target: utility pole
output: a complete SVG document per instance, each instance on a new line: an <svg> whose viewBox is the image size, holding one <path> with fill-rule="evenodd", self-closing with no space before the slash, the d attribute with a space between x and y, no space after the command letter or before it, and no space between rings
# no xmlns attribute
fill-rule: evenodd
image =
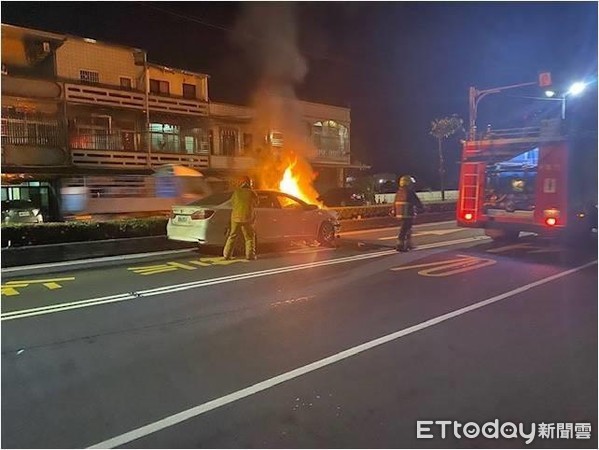
<svg viewBox="0 0 599 450"><path fill-rule="evenodd" d="M145 117L146 125L145 123L146 134L145 138L147 147L147 163L148 167L152 168L151 155L151 144L150 121L149 98L150 89L149 70L147 58L147 54L148 53L144 52L144 80L145 102Z"/></svg>

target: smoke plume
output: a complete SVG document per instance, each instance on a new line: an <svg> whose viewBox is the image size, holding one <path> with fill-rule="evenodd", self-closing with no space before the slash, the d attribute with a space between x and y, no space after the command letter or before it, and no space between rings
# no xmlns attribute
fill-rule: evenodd
<svg viewBox="0 0 599 450"><path fill-rule="evenodd" d="M243 5L242 13L238 19L233 37L234 42L243 48L252 68L257 75L257 80L252 97L252 103L255 113L252 125L255 136L267 136L270 131L280 132L283 136L283 148L270 147L267 141L256 143L256 157L258 162L254 175L260 187L276 190L286 168L295 162L293 172L299 176L300 186L310 199L316 200L318 195L312 186L315 175L307 159L316 152L309 140L308 128L302 118L301 106L295 95L295 87L303 81L308 69L306 61L299 51L298 43L295 5L288 3L256 3L248 2Z"/></svg>

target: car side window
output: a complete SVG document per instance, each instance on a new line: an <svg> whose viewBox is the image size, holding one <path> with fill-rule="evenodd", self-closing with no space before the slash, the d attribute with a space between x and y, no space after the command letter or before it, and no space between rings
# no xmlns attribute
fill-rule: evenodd
<svg viewBox="0 0 599 450"><path fill-rule="evenodd" d="M258 194L258 202L257 207L259 208L280 209L280 205L278 203L271 195L267 194Z"/></svg>
<svg viewBox="0 0 599 450"><path fill-rule="evenodd" d="M296 200L290 197L288 197L283 195L279 195L278 194L277 199L283 209L302 210L304 209L304 206Z"/></svg>

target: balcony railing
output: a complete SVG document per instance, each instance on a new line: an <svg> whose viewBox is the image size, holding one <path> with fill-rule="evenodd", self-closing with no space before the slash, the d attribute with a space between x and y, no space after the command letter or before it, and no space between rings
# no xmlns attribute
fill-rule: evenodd
<svg viewBox="0 0 599 450"><path fill-rule="evenodd" d="M315 159L321 160L340 161L349 161L351 155L347 152L343 152L335 150L318 149Z"/></svg>
<svg viewBox="0 0 599 450"><path fill-rule="evenodd" d="M121 151L81 150L71 149L71 155L72 161L75 166L102 168L116 168L123 169L157 167L169 164L182 165L197 169L207 168L209 165L209 155L198 155L154 153Z"/></svg>
<svg viewBox="0 0 599 450"><path fill-rule="evenodd" d="M142 132L121 131L119 132L105 133L101 132L92 134L86 133L71 133L69 140L69 144L71 149L92 150L96 150L140 152L147 152L148 144L148 133ZM196 154L208 154L209 152L207 140L205 141L198 136L150 132L149 137L152 153L167 153L193 155Z"/></svg>
<svg viewBox="0 0 599 450"><path fill-rule="evenodd" d="M547 139L557 138L563 135L562 122L559 120L543 120L538 126L504 129L494 129L488 128L484 130L476 132L476 140L519 140Z"/></svg>
<svg viewBox="0 0 599 450"><path fill-rule="evenodd" d="M145 108L146 96L145 92L121 89L112 86L83 84L65 83L65 98L71 103L103 105L142 110ZM197 116L208 116L208 102L197 99L188 99L183 97L173 96L163 96L150 93L148 96L148 104L151 111Z"/></svg>
<svg viewBox="0 0 599 450"><path fill-rule="evenodd" d="M35 121L7 118L2 118L1 125L2 145L17 145L41 147L64 147L66 142L65 137L64 128L56 122Z"/></svg>
<svg viewBox="0 0 599 450"><path fill-rule="evenodd" d="M122 132L87 134L72 133L69 140L72 162L77 166L112 168L143 168L168 164L184 165L189 167L202 169L208 167L209 159L207 148L197 146L198 142L194 139L194 145L183 136L174 134L150 133L151 148L148 152L148 134L144 132L136 132L120 131Z"/></svg>

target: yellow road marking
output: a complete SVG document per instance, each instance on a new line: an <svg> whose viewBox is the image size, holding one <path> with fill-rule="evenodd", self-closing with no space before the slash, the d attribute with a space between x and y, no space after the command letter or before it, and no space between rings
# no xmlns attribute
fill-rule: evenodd
<svg viewBox="0 0 599 450"><path fill-rule="evenodd" d="M128 270L141 275L150 275L175 271L180 269L189 270L195 270L199 267L206 267L214 265L221 265L223 266L240 262L246 262L248 261L235 259L231 260L225 260L221 257L217 257L213 258L203 258L196 260L187 261L187 264L176 262L169 262L161 264L147 266L133 267L126 269Z"/></svg>
<svg viewBox="0 0 599 450"><path fill-rule="evenodd" d="M413 265L392 268L389 270L398 271L423 268L418 273L419 275L433 277L443 277L453 275L464 272L477 269L496 264L496 261L490 259L464 255L456 255L460 257L453 259Z"/></svg>
<svg viewBox="0 0 599 450"><path fill-rule="evenodd" d="M526 250L526 253L534 254L545 253L550 253L559 252L563 251L563 248L554 246L548 247L550 246L535 245L531 243L526 242L524 243L517 243L504 246L497 248L493 248L486 251L489 253L499 253L506 252L512 250Z"/></svg>
<svg viewBox="0 0 599 450"><path fill-rule="evenodd" d="M63 286L58 282L70 281L74 280L74 277L65 277L61 278L52 279L32 280L27 280L11 281L4 284L0 286L2 295L11 296L19 295L20 293L18 289L24 288L32 284L41 284L50 290L59 289Z"/></svg>
<svg viewBox="0 0 599 450"><path fill-rule="evenodd" d="M3 295L10 296L19 295L19 293L15 288L11 287L7 287L3 285L1 287L1 294Z"/></svg>
<svg viewBox="0 0 599 450"><path fill-rule="evenodd" d="M245 262L249 261L242 259L234 259L226 260L221 257L213 257L211 258L202 258L196 261L189 261L190 263L195 264L199 262L202 265L222 265L224 266L236 263Z"/></svg>
<svg viewBox="0 0 599 450"><path fill-rule="evenodd" d="M518 249L530 249L535 248L529 243L517 243L515 244L508 245L501 247L487 250L488 253L499 253L511 250Z"/></svg>

